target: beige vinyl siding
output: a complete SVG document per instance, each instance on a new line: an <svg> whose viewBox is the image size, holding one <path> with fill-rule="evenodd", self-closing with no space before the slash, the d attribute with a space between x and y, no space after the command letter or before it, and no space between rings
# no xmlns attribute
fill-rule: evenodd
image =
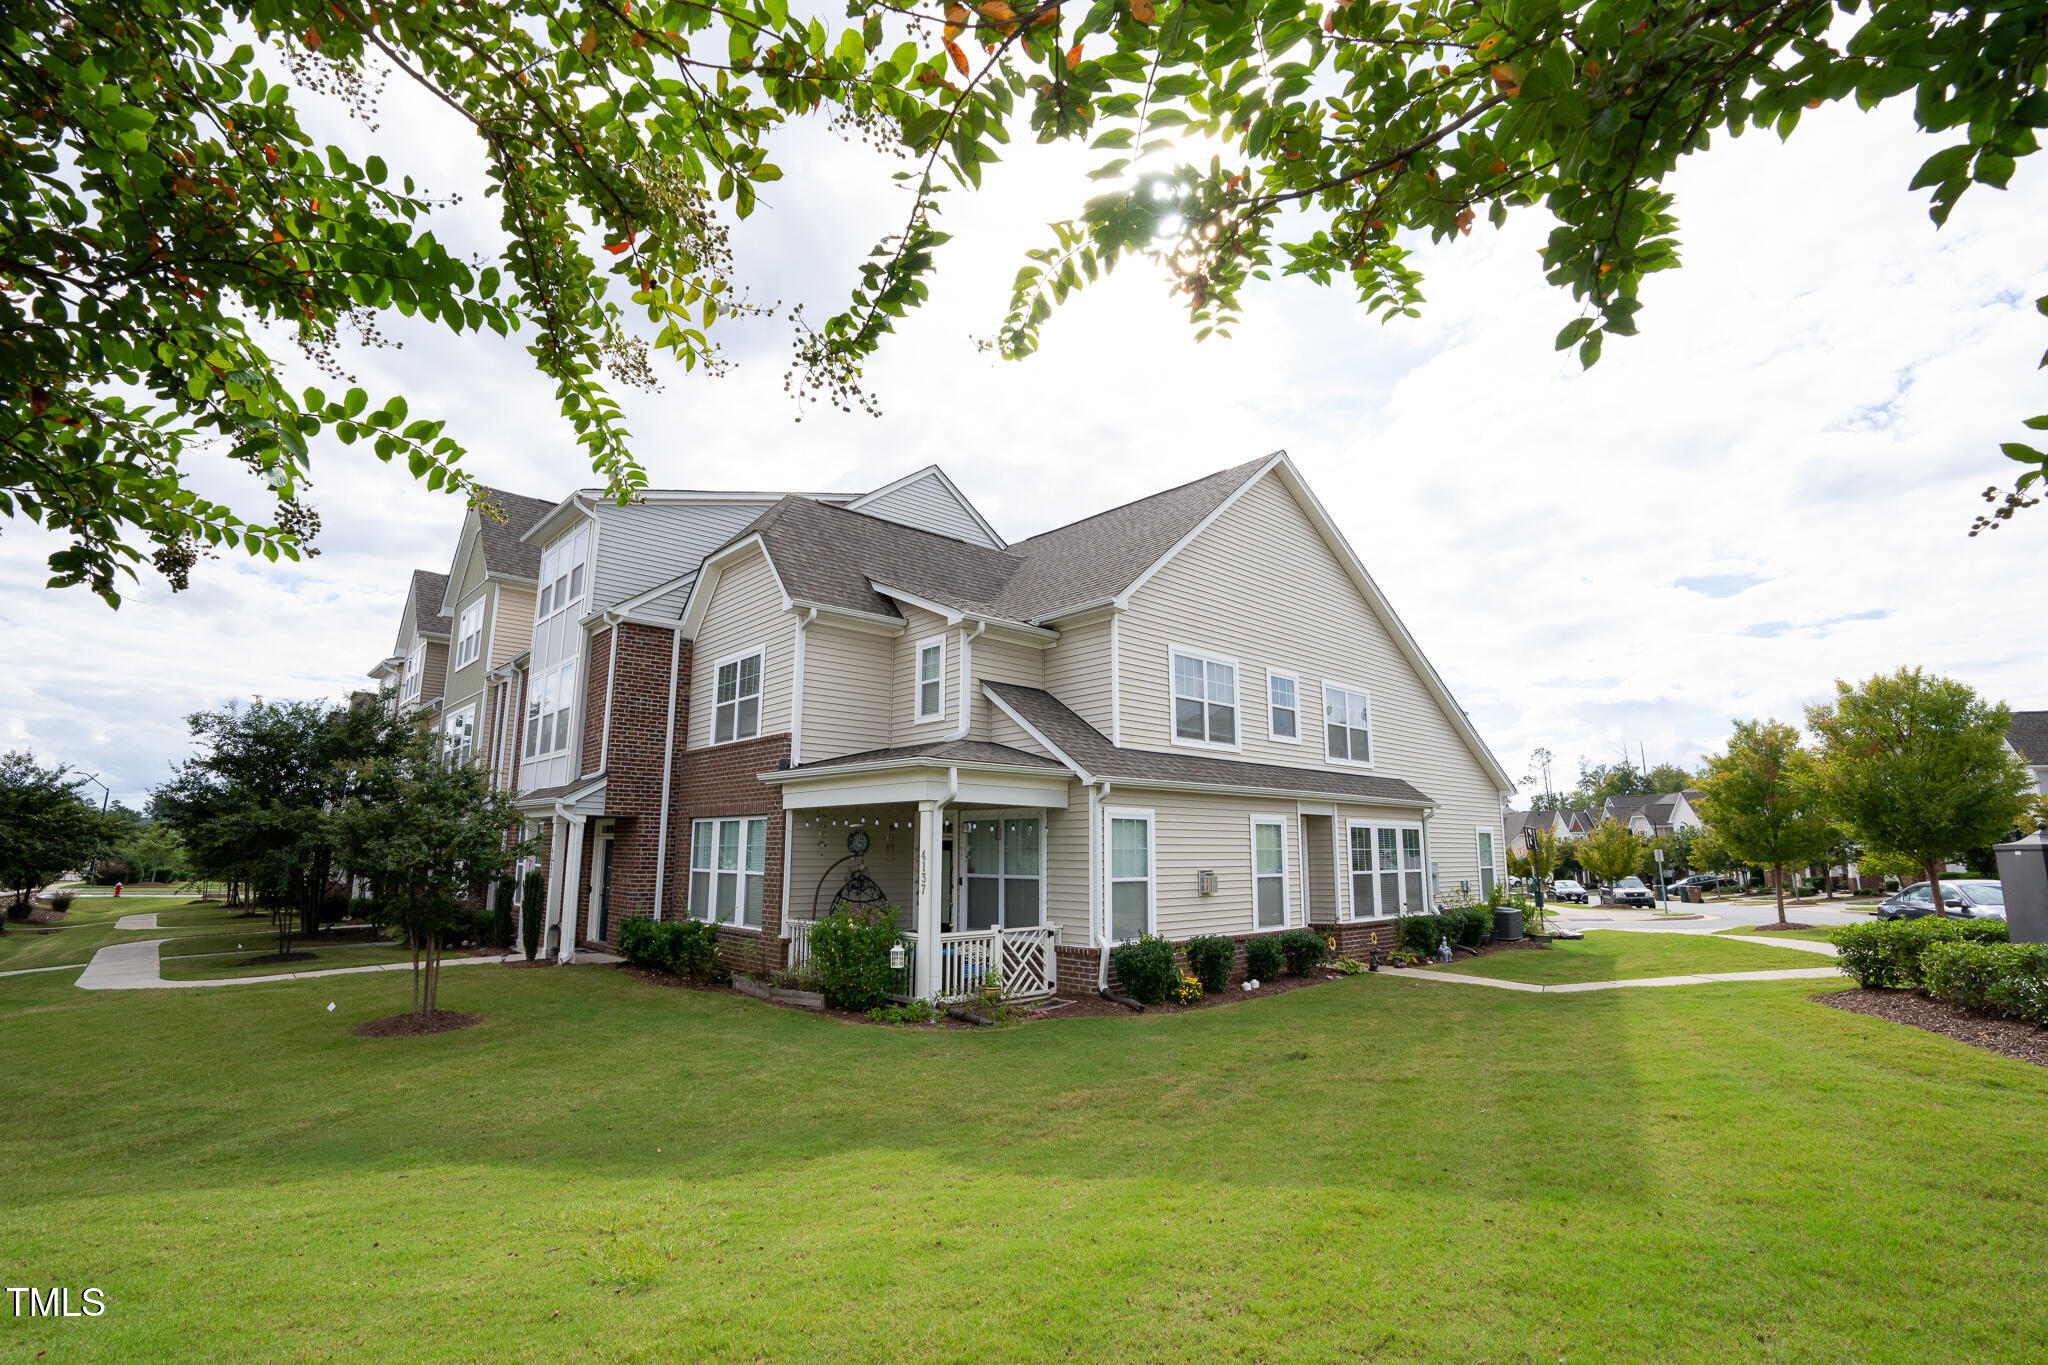
<svg viewBox="0 0 2048 1365"><path fill-rule="evenodd" d="M929 474L881 496L857 500L856 510L876 517L992 548L994 543L976 519L935 474Z"/></svg>
<svg viewBox="0 0 2048 1365"><path fill-rule="evenodd" d="M993 724L1000 719L1011 729L1016 729L982 693L979 683L989 680L1039 688L1044 686L1044 651L1034 646L996 639L985 634L971 642L970 729L969 738L994 741Z"/></svg>
<svg viewBox="0 0 2048 1365"><path fill-rule="evenodd" d="M1046 880L1043 896L1048 923L1059 925L1064 943L1084 946L1090 942L1088 877L1088 801L1085 788L1077 782L1070 785L1067 808L1047 810L1042 843Z"/></svg>
<svg viewBox="0 0 2048 1365"><path fill-rule="evenodd" d="M717 666L721 659L763 647L761 736L786 733L790 727L795 625L795 616L782 606L781 593L766 557L756 547L723 566L693 646L689 738L690 748L710 746L714 713Z"/></svg>
<svg viewBox="0 0 2048 1365"><path fill-rule="evenodd" d="M871 843L864 863L869 874L883 889L891 903L907 914L913 892L916 806L901 804L848 807L794 812L790 850L789 909L792 919L811 919L815 902L818 918L829 912L834 895L855 866L848 858L846 838L854 826L868 830ZM689 831L686 826L682 843L686 863L689 856Z"/></svg>
<svg viewBox="0 0 2048 1365"><path fill-rule="evenodd" d="M998 709L991 707L991 715L987 734L979 737L1026 752L1052 758L1057 758L1020 726Z"/></svg>
<svg viewBox="0 0 2048 1365"><path fill-rule="evenodd" d="M1429 856L1441 865L1440 892L1448 895L1462 879L1477 883L1475 825L1499 826L1500 794L1341 564L1276 475L1268 473L1133 595L1119 624L1120 738L1126 746L1172 750L1170 646L1178 645L1237 660L1240 756L1248 761L1354 770L1325 758L1321 703L1325 682L1366 688L1370 695L1374 763L1368 771L1409 781L1434 800ZM1299 677L1302 743L1274 742L1268 735L1266 671L1272 667Z"/></svg>
<svg viewBox="0 0 2048 1365"><path fill-rule="evenodd" d="M421 689L416 705L424 707L442 698L445 690L449 647L446 643L429 640L426 645Z"/></svg>
<svg viewBox="0 0 2048 1365"><path fill-rule="evenodd" d="M1305 899L1309 922L1318 924L1339 921L1342 917L1343 897L1335 879L1335 843L1338 837L1336 820L1325 817L1302 817L1302 831L1306 855Z"/></svg>
<svg viewBox="0 0 2048 1365"><path fill-rule="evenodd" d="M959 702L960 630L948 627L942 616L907 604L897 604L906 621L906 629L895 639L895 686L889 710L889 745L905 745L935 742L952 736L958 728ZM917 690L915 686L918 646L934 638L942 638L945 646L942 711L939 717L919 723L916 718ZM882 747L879 742L866 747Z"/></svg>
<svg viewBox="0 0 2048 1365"><path fill-rule="evenodd" d="M532 637L537 594L534 588L501 581L495 585L494 603L488 612L487 631L489 668L498 668L529 647Z"/></svg>
<svg viewBox="0 0 2048 1365"><path fill-rule="evenodd" d="M1061 628L1059 641L1046 651L1043 662L1044 688L1106 736L1112 735L1111 617L1105 615L1093 621Z"/></svg>
<svg viewBox="0 0 2048 1365"><path fill-rule="evenodd" d="M1254 932L1252 815L1277 818L1284 824L1287 870L1287 928L1302 926L1302 868L1299 819L1295 802L1114 788L1106 803L1106 808L1154 811L1155 932L1176 941L1202 934L1244 935ZM1219 879L1216 894L1204 896L1198 891L1198 872L1212 869Z"/></svg>
<svg viewBox="0 0 2048 1365"><path fill-rule="evenodd" d="M889 637L835 627L816 620L805 628L802 745L801 762L876 749L886 744L886 718L891 714L896 680L897 640Z"/></svg>

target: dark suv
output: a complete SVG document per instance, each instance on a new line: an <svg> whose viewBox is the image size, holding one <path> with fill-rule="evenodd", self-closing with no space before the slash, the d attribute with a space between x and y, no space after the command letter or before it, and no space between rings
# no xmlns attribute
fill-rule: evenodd
<svg viewBox="0 0 2048 1365"><path fill-rule="evenodd" d="M1733 884L1731 879L1712 873L1697 873L1669 884L1670 891L1681 894L1690 889L1696 888L1703 892L1719 889Z"/></svg>
<svg viewBox="0 0 2048 1365"><path fill-rule="evenodd" d="M1654 893L1637 877L1631 876L1624 878L1603 894L1603 899L1609 903L1646 908L1655 908L1656 902Z"/></svg>

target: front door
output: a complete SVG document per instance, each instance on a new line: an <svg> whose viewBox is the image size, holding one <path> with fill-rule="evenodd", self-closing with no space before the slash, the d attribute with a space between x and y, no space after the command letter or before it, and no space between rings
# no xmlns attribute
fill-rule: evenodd
<svg viewBox="0 0 2048 1365"><path fill-rule="evenodd" d="M612 866L612 853L614 842L610 837L597 840L596 849L597 868L595 878L593 941L604 942L608 937L609 885Z"/></svg>

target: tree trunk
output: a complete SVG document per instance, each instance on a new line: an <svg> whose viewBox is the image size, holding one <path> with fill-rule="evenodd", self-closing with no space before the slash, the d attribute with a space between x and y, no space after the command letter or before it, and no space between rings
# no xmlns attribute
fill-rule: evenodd
<svg viewBox="0 0 2048 1365"><path fill-rule="evenodd" d="M1784 863L1778 863L1773 865L1777 918L1780 925L1786 924L1784 883Z"/></svg>
<svg viewBox="0 0 2048 1365"><path fill-rule="evenodd" d="M425 1004L424 1016L430 1019L435 1011L437 994L440 939L439 932L435 931L428 935L426 947L427 965Z"/></svg>
<svg viewBox="0 0 2048 1365"><path fill-rule="evenodd" d="M418 936L407 930L412 953L413 1013L417 1016L422 1015L422 1002L424 995L424 984L422 980L422 968Z"/></svg>
<svg viewBox="0 0 2048 1365"><path fill-rule="evenodd" d="M1934 913L1938 919L1944 912L1942 885L1941 881L1942 865L1939 860L1930 859L1925 865L1930 886L1931 898Z"/></svg>

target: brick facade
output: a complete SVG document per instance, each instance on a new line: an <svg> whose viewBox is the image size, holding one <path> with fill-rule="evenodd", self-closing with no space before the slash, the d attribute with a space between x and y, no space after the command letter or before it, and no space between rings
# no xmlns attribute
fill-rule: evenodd
<svg viewBox="0 0 2048 1365"><path fill-rule="evenodd" d="M697 819L758 815L767 818L762 924L760 931L722 928L720 932L722 955L731 966L769 971L782 965L785 945L780 941L785 824L780 790L759 780L758 773L774 770L790 755L789 735L779 734L739 743L678 753L680 776L672 821L667 903L683 914L688 890L691 822ZM678 716L678 740L684 732L683 717Z"/></svg>
<svg viewBox="0 0 2048 1365"><path fill-rule="evenodd" d="M588 641L585 696L582 708L581 761L578 772L586 776L603 771L604 729L606 721L613 628L593 632ZM662 673L666 674L666 650L663 650Z"/></svg>

